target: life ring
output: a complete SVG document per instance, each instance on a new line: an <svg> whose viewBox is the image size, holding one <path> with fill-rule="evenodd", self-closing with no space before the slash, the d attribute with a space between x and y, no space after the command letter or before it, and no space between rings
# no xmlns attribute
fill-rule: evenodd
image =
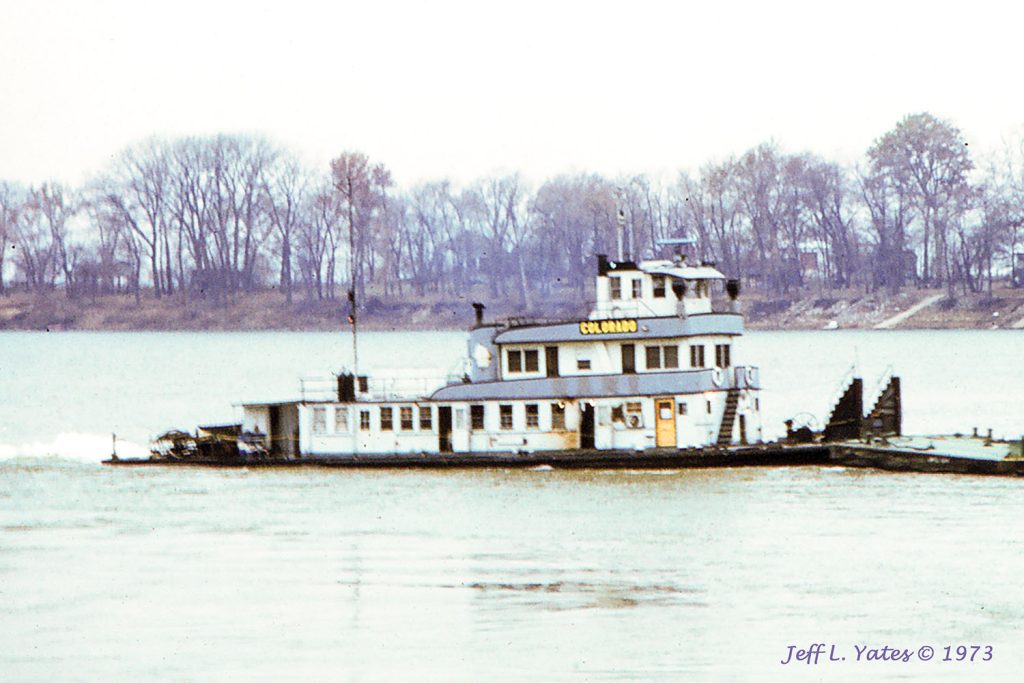
<svg viewBox="0 0 1024 683"><path fill-rule="evenodd" d="M630 414L627 418L627 424L629 428L634 429L638 429L642 427L642 421L640 415L634 414Z"/></svg>
<svg viewBox="0 0 1024 683"><path fill-rule="evenodd" d="M755 381L755 375L756 375L754 367L748 365L745 369L745 377L748 385L753 385Z"/></svg>
<svg viewBox="0 0 1024 683"><path fill-rule="evenodd" d="M716 367L712 369L712 381L715 386L721 387L724 379L724 376L721 368Z"/></svg>

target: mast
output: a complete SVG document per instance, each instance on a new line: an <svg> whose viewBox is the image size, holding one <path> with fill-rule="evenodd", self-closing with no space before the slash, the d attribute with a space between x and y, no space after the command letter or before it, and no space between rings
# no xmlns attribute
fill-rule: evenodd
<svg viewBox="0 0 1024 683"><path fill-rule="evenodd" d="M353 193L351 174L347 179L349 194L348 209L349 229L350 286L348 296L350 307L350 313L348 317L352 330L353 366L353 375L357 390L359 385L358 360L357 326L356 286L357 268L357 258L355 248Z"/></svg>

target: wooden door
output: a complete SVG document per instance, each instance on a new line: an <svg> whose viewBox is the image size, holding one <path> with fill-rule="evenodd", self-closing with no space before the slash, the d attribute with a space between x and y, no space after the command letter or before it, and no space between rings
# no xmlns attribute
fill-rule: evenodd
<svg viewBox="0 0 1024 683"><path fill-rule="evenodd" d="M595 424L594 407L585 401L580 401L580 447L582 449L593 449L595 446Z"/></svg>
<svg viewBox="0 0 1024 683"><path fill-rule="evenodd" d="M659 447L676 447L675 401L671 398L660 398L655 400L656 418L656 445Z"/></svg>
<svg viewBox="0 0 1024 683"><path fill-rule="evenodd" d="M621 347L622 373L625 374L635 374L635 344L623 344Z"/></svg>
<svg viewBox="0 0 1024 683"><path fill-rule="evenodd" d="M558 354L558 347L554 346L545 347L545 354L546 376L549 377L556 377L560 376Z"/></svg>
<svg viewBox="0 0 1024 683"><path fill-rule="evenodd" d="M438 412L439 446L439 451L443 453L449 453L453 451L451 435L452 429L452 408L449 406L440 406Z"/></svg>

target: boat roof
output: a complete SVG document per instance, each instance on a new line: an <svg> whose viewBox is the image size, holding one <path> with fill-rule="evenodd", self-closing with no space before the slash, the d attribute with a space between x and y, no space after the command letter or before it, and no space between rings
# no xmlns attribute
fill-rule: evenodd
<svg viewBox="0 0 1024 683"><path fill-rule="evenodd" d="M669 261L647 262L641 264L641 269L645 272L655 275L663 275L679 279L692 280L703 279L724 280L726 276L712 266L706 265L697 266L677 265Z"/></svg>
<svg viewBox="0 0 1024 683"><path fill-rule="evenodd" d="M713 382L714 368L705 368L697 370L632 374L591 375L455 384L439 389L430 397L430 401L466 401L585 398L596 398L621 396L666 395L723 390Z"/></svg>
<svg viewBox="0 0 1024 683"><path fill-rule="evenodd" d="M636 332L608 333L599 335L600 339L617 340L637 340L671 338L714 334L735 336L743 334L743 319L741 314L716 312L691 315L686 317L673 316L653 318L639 318ZM563 323L512 328L497 334L493 341L497 344L536 343L578 341L594 340L595 335L586 335L581 332L580 321Z"/></svg>

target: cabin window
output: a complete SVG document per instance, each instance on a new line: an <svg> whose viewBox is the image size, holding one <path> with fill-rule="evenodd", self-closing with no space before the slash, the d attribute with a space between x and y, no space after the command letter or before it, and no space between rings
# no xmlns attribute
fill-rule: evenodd
<svg viewBox="0 0 1024 683"><path fill-rule="evenodd" d="M617 277L609 277L610 287L610 298L614 300L621 299L621 278Z"/></svg>
<svg viewBox="0 0 1024 683"><path fill-rule="evenodd" d="M622 405L617 405L612 407L611 416L611 420L614 422L624 422L624 413Z"/></svg>
<svg viewBox="0 0 1024 683"><path fill-rule="evenodd" d="M638 402L626 402L626 413L638 413L642 412L642 408L641 403L637 401Z"/></svg>
<svg viewBox="0 0 1024 683"><path fill-rule="evenodd" d="M312 413L312 429L314 434L325 434L327 430L326 427L326 408L322 407L314 407Z"/></svg>
<svg viewBox="0 0 1024 683"><path fill-rule="evenodd" d="M348 421L349 413L348 408L342 407L335 407L335 433L347 433L349 430Z"/></svg>
<svg viewBox="0 0 1024 683"><path fill-rule="evenodd" d="M413 408L410 406L402 406L400 409L400 426L402 431L412 431L414 427L413 414Z"/></svg>
<svg viewBox="0 0 1024 683"><path fill-rule="evenodd" d="M369 390L368 385L368 376L360 376L357 378L358 388L360 393L368 393Z"/></svg>
<svg viewBox="0 0 1024 683"><path fill-rule="evenodd" d="M380 417L381 423L380 427L381 431L393 431L393 409L390 407L382 407L380 410Z"/></svg>
<svg viewBox="0 0 1024 683"><path fill-rule="evenodd" d="M690 361L691 367L698 368L705 367L704 345L690 345Z"/></svg>
<svg viewBox="0 0 1024 683"><path fill-rule="evenodd" d="M664 276L652 276L653 290L653 296L656 298L665 298L666 294L666 284Z"/></svg>
<svg viewBox="0 0 1024 683"><path fill-rule="evenodd" d="M470 421L471 423L470 428L473 430L484 430L484 413L485 405L470 405Z"/></svg>
<svg viewBox="0 0 1024 683"><path fill-rule="evenodd" d="M591 361L588 359L577 359L577 370L587 370L591 369Z"/></svg>
<svg viewBox="0 0 1024 683"><path fill-rule="evenodd" d="M538 404L526 404L525 409L526 423L526 427L534 429L539 428L539 408Z"/></svg>
<svg viewBox="0 0 1024 683"><path fill-rule="evenodd" d="M512 405L508 404L500 404L500 428L503 430L511 430L513 427Z"/></svg>
<svg viewBox="0 0 1024 683"><path fill-rule="evenodd" d="M730 344L719 344L715 346L716 358L716 366L724 368L731 366L730 351Z"/></svg>
<svg viewBox="0 0 1024 683"><path fill-rule="evenodd" d="M712 409L712 405L710 400L707 400L706 403L707 413L711 415Z"/></svg>
<svg viewBox="0 0 1024 683"><path fill-rule="evenodd" d="M422 431L432 431L432 417L433 409L429 406L424 407L420 405L419 410L419 429Z"/></svg>
<svg viewBox="0 0 1024 683"><path fill-rule="evenodd" d="M642 279L632 279L632 299L638 299L642 298Z"/></svg>
<svg viewBox="0 0 1024 683"><path fill-rule="evenodd" d="M551 406L551 429L554 431L560 431L565 430L565 411L564 407L554 402Z"/></svg>
<svg viewBox="0 0 1024 683"><path fill-rule="evenodd" d="M678 347L673 346L645 346L647 369L673 369L678 368Z"/></svg>
<svg viewBox="0 0 1024 683"><path fill-rule="evenodd" d="M678 414L682 416L687 415L687 404L684 402L680 402L678 405Z"/></svg>
<svg viewBox="0 0 1024 683"><path fill-rule="evenodd" d="M369 431L371 427L370 422L370 412L367 410L360 410L360 431Z"/></svg>
<svg viewBox="0 0 1024 683"><path fill-rule="evenodd" d="M516 372L535 372L539 371L539 351L535 349L529 350L510 350L506 352L507 360L507 365L509 373Z"/></svg>

